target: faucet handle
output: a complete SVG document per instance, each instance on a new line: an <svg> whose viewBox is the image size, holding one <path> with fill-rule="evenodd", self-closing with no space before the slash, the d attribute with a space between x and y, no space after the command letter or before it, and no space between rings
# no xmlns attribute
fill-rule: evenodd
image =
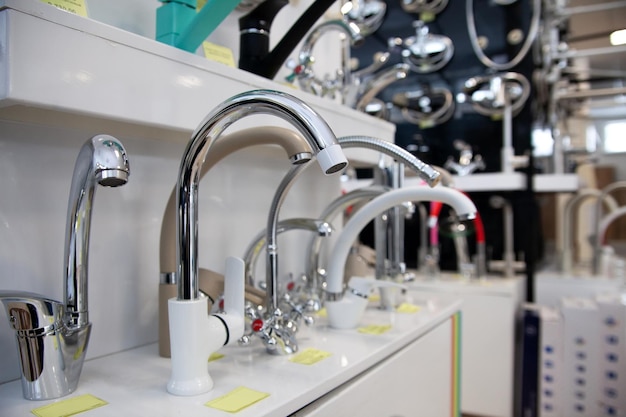
<svg viewBox="0 0 626 417"><path fill-rule="evenodd" d="M62 320L64 308L62 303L47 298L35 293L17 291L0 291L0 300L4 303L11 326L17 331L43 331L46 333L54 330L62 326Z"/></svg>

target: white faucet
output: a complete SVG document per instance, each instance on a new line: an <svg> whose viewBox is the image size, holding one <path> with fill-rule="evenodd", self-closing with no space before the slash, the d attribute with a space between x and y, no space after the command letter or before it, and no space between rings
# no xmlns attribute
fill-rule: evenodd
<svg viewBox="0 0 626 417"><path fill-rule="evenodd" d="M351 247L361 230L380 213L404 202L429 200L440 201L451 206L455 211L461 220L469 220L474 218L477 210L473 202L460 191L440 186L433 188L422 186L413 186L390 191L372 200L359 209L345 225L332 251L332 256L329 262L326 293L326 306L330 327L343 329L354 328L358 325L367 304L367 294L363 294L362 289L352 288L349 283L344 295L344 267Z"/></svg>

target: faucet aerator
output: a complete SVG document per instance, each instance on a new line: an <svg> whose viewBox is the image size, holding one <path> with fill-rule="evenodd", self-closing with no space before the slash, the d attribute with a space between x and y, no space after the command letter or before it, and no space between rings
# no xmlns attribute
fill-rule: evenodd
<svg viewBox="0 0 626 417"><path fill-rule="evenodd" d="M327 176L338 172L344 169L349 164L343 152L341 146L337 143L320 149L317 155L317 160L322 170Z"/></svg>
<svg viewBox="0 0 626 417"><path fill-rule="evenodd" d="M103 170L98 173L98 183L103 186L108 187L116 187L121 186L127 183L128 179L128 172L121 170L112 170Z"/></svg>

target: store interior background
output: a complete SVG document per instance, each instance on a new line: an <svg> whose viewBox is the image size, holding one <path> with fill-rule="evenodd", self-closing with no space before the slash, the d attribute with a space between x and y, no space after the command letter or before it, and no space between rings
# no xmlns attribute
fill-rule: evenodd
<svg viewBox="0 0 626 417"><path fill-rule="evenodd" d="M121 138L128 148L135 177L121 190L99 190L94 223L94 250L108 249L107 260L94 256L90 291L95 294L93 320L103 330L94 332L88 357L96 357L156 341L156 296L158 276L157 244L163 208L172 188L186 139L185 133L164 134L155 129L140 130ZM0 183L0 194L15 197L0 200L0 213L8 219L2 228L5 238L0 241L0 281L3 287L40 292L58 300L62 298L60 281L66 200L75 152L85 139L101 131L100 126L68 125L50 119L39 124L28 124L0 118L0 175L8 180ZM621 133L626 132L626 105L622 96L577 102L569 116L564 171L573 172L585 165L583 181L592 181L597 188L617 180L626 180L625 146L604 135L607 124L621 122ZM538 194L524 190L512 192L483 192L471 194L485 220L489 257L501 259L503 246L501 211L489 207L488 198L496 193L513 202L515 223L515 248L520 260L528 260L535 271L552 267L558 242L559 196L550 192ZM442 166L450 155L459 156L453 141L462 137L486 162L485 172L498 172L502 139L501 122L475 113L467 103L458 105L452 120L429 130L396 119L396 142L427 162ZM272 192L284 173L287 162L275 155L243 152L229 161L207 185L230 201L237 210L226 227L252 229L251 236L264 221ZM448 86L456 95L467 78L489 72L472 52L467 31L464 1L452 1L431 25L432 32L444 34L454 41L455 55L446 67L434 74L413 76L386 89L379 97L386 99L396 91L426 84ZM160 3L154 0L86 0L90 18L152 40L155 36L155 13ZM516 53L516 47L506 44L506 33L513 27L527 28L530 17L529 0L520 0L505 8L484 0L475 0L475 8L482 10L476 24L495 50ZM571 48L582 49L608 47L608 35L625 24L626 8L571 17L566 35ZM551 141L532 141L544 115L532 97L514 120L514 144L517 155L534 151L533 173L554 171ZM581 82L591 89L622 87L626 72L626 53L577 59L575 65L582 71L571 75L571 83ZM363 65L376 51L384 50L389 36L412 36L414 16L401 10L398 1L388 1L388 14L383 27L351 52ZM285 208L285 215L313 216L326 206L324 201L309 202L306 197L314 186L317 193L335 193L336 185L313 172L295 188ZM1 320L0 351L8 353L0 359L0 383L20 377L13 337L5 320ZM242 13L233 12L209 38L210 42L231 48L234 58L238 57L238 20ZM272 40L278 39L311 1L295 0L275 17ZM240 238L208 255L207 263L219 263L230 253L241 253L249 241ZM334 53L336 61L321 65L320 72L334 72L340 55L337 43L323 38L317 47ZM130 300L111 322L104 315L104 299ZM611 230L611 242L618 248L626 239L626 222L617 221ZM442 240L443 268L454 269L454 249L451 241ZM590 68L622 72L623 77L588 77L584 70ZM535 68L532 52L516 70L532 79ZM267 158L268 164L241 174L241 166L254 167L258 156ZM256 216L246 212L252 198L260 207ZM291 70L284 67L274 80L282 83ZM255 187L248 182L251 175L262 180L264 187ZM407 266L415 266L414 250L407 251ZM406 233L407 247L415 247L414 234ZM570 6L592 4L591 0L571 0ZM233 173L233 183L216 180ZM626 203L626 192L616 196L620 204ZM133 328L126 326L129 315L135 319ZM210 237L202 236L204 244L211 244ZM407 220L409 230L419 225ZM590 257L589 249L578 254ZM133 91L120 91L120 97ZM338 7L328 12L338 14ZM131 233L133 242L125 241ZM207 205L220 203L206 200Z"/></svg>

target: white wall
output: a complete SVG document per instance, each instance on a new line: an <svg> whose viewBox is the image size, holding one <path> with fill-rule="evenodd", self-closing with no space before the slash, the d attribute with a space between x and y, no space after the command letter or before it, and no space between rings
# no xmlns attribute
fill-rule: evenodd
<svg viewBox="0 0 626 417"><path fill-rule="evenodd" d="M163 211L175 181L185 142L162 140L147 141L130 133L117 136L127 148L131 167L129 184L117 189L98 188L95 197L89 261L89 307L93 330L87 356L91 358L157 341L158 242ZM0 285L0 289L33 291L57 300L62 300L63 252L68 194L75 160L82 143L95 134L108 132L86 126L74 127L20 122L0 119ZM289 166L281 151L270 148L251 148L227 157L204 178L200 192L200 266L220 271L225 258L230 255L242 255L251 238L266 226L268 209L275 189ZM153 38L155 10L161 3L156 0L87 0L90 18ZM337 177L324 177L313 165L291 190L280 217L315 217L340 191ZM0 317L0 383L20 377L13 332L2 308ZM304 246L299 232L280 238L281 275L301 272ZM229 41L237 58L238 33L235 15L229 17L210 39L214 42ZM284 19L291 22L311 1L297 1L284 8ZM277 19L276 34L284 23ZM260 261L258 270L264 270Z"/></svg>

